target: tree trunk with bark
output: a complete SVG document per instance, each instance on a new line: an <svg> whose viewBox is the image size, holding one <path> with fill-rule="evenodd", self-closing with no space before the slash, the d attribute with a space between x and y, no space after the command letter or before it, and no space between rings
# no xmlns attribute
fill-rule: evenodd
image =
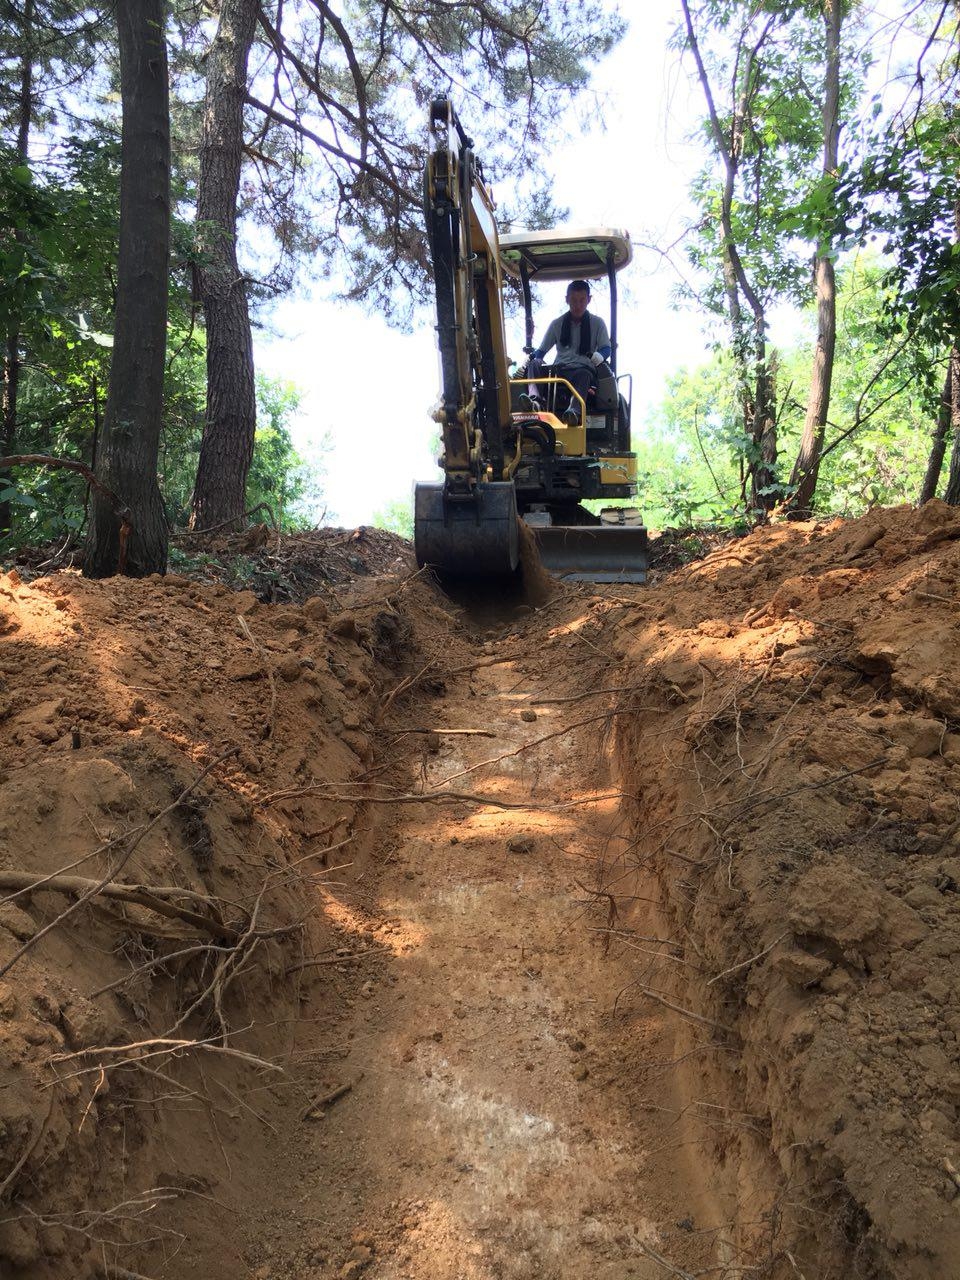
<svg viewBox="0 0 960 1280"><path fill-rule="evenodd" d="M935 497L941 473L946 450L946 443L953 416L953 390L955 371L960 360L960 352L955 346L951 351L941 396L937 422L926 470L919 498L920 505Z"/></svg>
<svg viewBox="0 0 960 1280"><path fill-rule="evenodd" d="M34 0L25 0L20 23L21 55L16 149L15 153L18 164L25 165L29 162L29 138L32 119ZM18 325L13 325L7 332L3 374L2 411L2 436L0 440L0 453L11 456L17 452L18 412L17 408L20 373L20 333ZM12 504L3 501L0 505L0 537L12 528ZM6 486L7 478L0 475L0 490ZM15 234L17 240L24 240L24 233L18 230Z"/></svg>
<svg viewBox="0 0 960 1280"><path fill-rule="evenodd" d="M94 492L84 566L85 576L100 578L122 572L135 577L165 572L168 540L167 524L157 478L166 346L170 221L170 131L165 26L165 0L117 0L121 80L122 120L120 222L113 357L97 467L98 481L120 496L128 514L126 519L100 491Z"/></svg>
<svg viewBox="0 0 960 1280"><path fill-rule="evenodd" d="M951 351L950 410L950 420L953 437L953 442L948 481L944 496L944 500L951 505L960 505L960 352L955 348Z"/></svg>
<svg viewBox="0 0 960 1280"><path fill-rule="evenodd" d="M206 60L207 80L197 211L198 247L200 251L199 286L205 319L207 344L207 409L192 506L191 526L199 529L243 521L247 477L252 459L256 424L256 404L252 337L246 289L237 260L237 202L242 162L243 114L249 53L255 31L257 0L223 0L217 32Z"/></svg>
<svg viewBox="0 0 960 1280"><path fill-rule="evenodd" d="M753 442L755 453L743 478L743 499L759 515L772 509L777 499L774 491L777 438L772 372L768 360L765 303L748 278L734 234L732 215L735 187L743 151L743 132L747 106L745 98L738 101L727 133L718 113L709 77L701 52L688 0L681 0L689 43L706 101L713 138L724 168L724 185L720 209L723 253L722 270L738 378L745 433ZM754 49L747 59L744 84L750 85L751 67L758 50ZM752 328L748 327L740 297L746 300L752 314ZM750 486L749 501L745 492L748 478Z"/></svg>
<svg viewBox="0 0 960 1280"><path fill-rule="evenodd" d="M836 340L836 279L831 253L832 245L820 248L815 261L814 275L818 314L818 336L801 445L791 478L791 484L796 486L791 505L794 518L804 518L810 514L817 485L825 428L829 411ZM824 142L823 172L826 179L836 173L839 155L840 115L840 45L844 0L822 0L826 40L826 66L824 84L823 124Z"/></svg>

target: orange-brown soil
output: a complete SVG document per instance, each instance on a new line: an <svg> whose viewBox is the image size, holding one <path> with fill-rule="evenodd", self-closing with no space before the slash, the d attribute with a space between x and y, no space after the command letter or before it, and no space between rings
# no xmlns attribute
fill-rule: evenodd
<svg viewBox="0 0 960 1280"><path fill-rule="evenodd" d="M936 1278L960 1274L957 969L960 964L960 678L956 674L960 513L935 502L851 521L763 529L645 587L560 588L545 602L449 599L411 565L404 544L383 534L324 534L244 552L257 591L230 591L223 556L195 559L189 576L89 583L69 571L30 581L0 575L0 1275L20 1278L96 1277L421 1280L695 1276Z"/></svg>

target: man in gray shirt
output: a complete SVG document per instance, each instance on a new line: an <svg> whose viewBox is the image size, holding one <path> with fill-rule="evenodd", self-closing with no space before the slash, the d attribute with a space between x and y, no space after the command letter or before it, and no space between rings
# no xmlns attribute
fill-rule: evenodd
<svg viewBox="0 0 960 1280"><path fill-rule="evenodd" d="M589 286L585 280L574 280L569 284L566 295L569 311L550 323L543 340L532 354L527 366L527 377L543 377L543 357L554 345L557 350L556 359L548 375L563 378L572 385L584 400L595 378L595 370L610 358L611 348L607 328L601 318L591 315L587 308L591 297ZM579 423L579 403L570 396L566 389L561 387L558 391L560 404L567 403L563 417L569 423ZM521 408L537 410L539 401L531 386L529 395L521 395Z"/></svg>

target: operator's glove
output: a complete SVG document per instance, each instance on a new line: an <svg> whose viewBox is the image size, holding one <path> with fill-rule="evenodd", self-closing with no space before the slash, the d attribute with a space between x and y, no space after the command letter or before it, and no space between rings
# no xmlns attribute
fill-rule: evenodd
<svg viewBox="0 0 960 1280"><path fill-rule="evenodd" d="M592 354L591 359L593 366L597 369L601 364L605 363L605 358L598 350Z"/></svg>

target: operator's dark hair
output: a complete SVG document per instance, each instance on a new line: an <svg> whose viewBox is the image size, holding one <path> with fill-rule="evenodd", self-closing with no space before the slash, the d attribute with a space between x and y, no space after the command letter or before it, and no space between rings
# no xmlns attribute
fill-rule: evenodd
<svg viewBox="0 0 960 1280"><path fill-rule="evenodd" d="M568 285L567 292L574 291L586 291L589 295L591 292L590 287L587 281L581 279L577 279L571 281Z"/></svg>

